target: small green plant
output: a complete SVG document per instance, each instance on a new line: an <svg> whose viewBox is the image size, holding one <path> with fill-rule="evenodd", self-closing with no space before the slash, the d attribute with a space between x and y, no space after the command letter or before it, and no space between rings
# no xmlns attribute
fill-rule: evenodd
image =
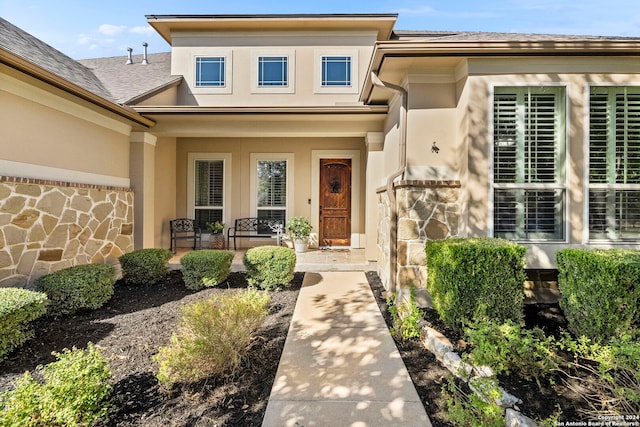
<svg viewBox="0 0 640 427"><path fill-rule="evenodd" d="M420 337L420 332L419 321L422 317L422 313L415 302L415 290L411 287L409 300L398 305L395 303L396 295L390 296L386 298L386 302L389 312L392 317L393 327L391 331L392 335L397 338L404 341Z"/></svg>
<svg viewBox="0 0 640 427"><path fill-rule="evenodd" d="M0 361L4 359L9 353L20 346L33 336L33 331L29 324L33 321L46 313L47 296L43 293L19 288L0 288Z"/></svg>
<svg viewBox="0 0 640 427"><path fill-rule="evenodd" d="M72 314L83 309L98 309L112 297L114 290L114 284L116 280L116 271L113 266L104 264L87 264L67 268L41 277L36 282L36 287L41 291L47 294L49 300L48 313L54 316Z"/></svg>
<svg viewBox="0 0 640 427"><path fill-rule="evenodd" d="M43 367L38 367L38 377L42 377L43 383L37 382L29 371L15 381L14 388L0 394L0 413L3 425L16 426L88 427L93 425L99 419L105 420L109 409L112 387L110 382L111 374L107 361L93 344L89 343L86 350L78 349L66 350L61 353L53 353L58 360Z"/></svg>
<svg viewBox="0 0 640 427"><path fill-rule="evenodd" d="M249 350L256 333L268 314L269 295L265 292L252 289L244 291L217 294L208 299L188 304L183 307L178 329L172 336L169 346L162 347L154 357L159 366L157 377L159 382L170 389L175 382L193 382L209 376L235 373L239 368L242 360Z"/></svg>
<svg viewBox="0 0 640 427"><path fill-rule="evenodd" d="M465 330L468 341L474 346L469 357L474 364L490 366L496 374L505 373L514 373L528 380L535 379L540 387L540 378L549 378L552 372L558 368L561 362L557 352L557 345L554 337L546 337L543 331L538 328L529 330L511 321L500 324L493 322L476 322Z"/></svg>
<svg viewBox="0 0 640 427"><path fill-rule="evenodd" d="M208 231L212 234L221 234L224 229L225 225L224 223L217 221L215 222L208 222L206 225Z"/></svg>
<svg viewBox="0 0 640 427"><path fill-rule="evenodd" d="M304 239L309 237L312 229L312 227L308 218L303 216L297 216L289 219L286 224L285 228L288 233L292 239Z"/></svg>
<svg viewBox="0 0 640 427"><path fill-rule="evenodd" d="M458 385L454 376L448 376L442 388L442 393L446 400L445 404L449 421L455 426L464 427L504 427L505 421L502 408L495 403L496 399L502 397L494 378L482 378L483 384L476 384L476 389L480 394L468 391L462 386Z"/></svg>
<svg viewBox="0 0 640 427"><path fill-rule="evenodd" d="M119 259L121 265L124 282L131 285L145 284L150 285L157 283L165 279L169 271L167 263L172 256L171 250L163 249L149 248L135 251L122 255Z"/></svg>
<svg viewBox="0 0 640 427"><path fill-rule="evenodd" d="M589 392L575 390L588 402L591 409L583 414L588 417L595 417L599 414L605 413L631 415L637 415L640 411L640 343L636 339L629 335L616 338L605 344L592 340L585 336L575 339L566 333L559 343L564 350L574 355L575 359L571 364L574 369L584 372L591 377L598 379L590 383Z"/></svg>
<svg viewBox="0 0 640 427"><path fill-rule="evenodd" d="M182 272L184 282L186 287L193 290L199 290L205 287L213 287L218 285L226 280L230 273L231 264L234 256L234 252L223 250L200 250L187 253L181 258Z"/></svg>
<svg viewBox="0 0 640 427"><path fill-rule="evenodd" d="M288 286L294 277L294 271L296 263L296 254L291 250L287 248L274 246L262 246L249 249L244 255L243 262L246 269L247 281L249 285L266 290L279 290L281 286Z"/></svg>

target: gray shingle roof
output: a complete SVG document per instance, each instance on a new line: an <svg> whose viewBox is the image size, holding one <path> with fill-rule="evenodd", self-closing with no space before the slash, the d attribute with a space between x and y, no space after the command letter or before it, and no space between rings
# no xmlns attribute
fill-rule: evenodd
<svg viewBox="0 0 640 427"><path fill-rule="evenodd" d="M87 68L78 62L0 17L0 48L5 50L35 65L108 100L114 99L98 78Z"/></svg>
<svg viewBox="0 0 640 427"><path fill-rule="evenodd" d="M103 83L117 102L125 104L131 99L173 82L180 77L171 75L171 52L148 54L148 64L142 64L143 55L133 55L133 64L126 64L127 56L87 59L77 61L92 71Z"/></svg>
<svg viewBox="0 0 640 427"><path fill-rule="evenodd" d="M395 30L390 40L413 40L436 41L504 41L602 41L625 40L640 40L640 37L602 36L574 35L550 34L505 33L497 32L452 31L429 31Z"/></svg>

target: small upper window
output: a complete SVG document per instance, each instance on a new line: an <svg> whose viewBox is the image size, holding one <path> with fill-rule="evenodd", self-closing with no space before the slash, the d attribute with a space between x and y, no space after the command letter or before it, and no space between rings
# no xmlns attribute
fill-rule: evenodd
<svg viewBox="0 0 640 427"><path fill-rule="evenodd" d="M225 87L225 57L196 57L196 87Z"/></svg>
<svg viewBox="0 0 640 427"><path fill-rule="evenodd" d="M350 87L352 83L351 74L351 56L322 56L322 87Z"/></svg>
<svg viewBox="0 0 640 427"><path fill-rule="evenodd" d="M288 57L284 56L258 56L258 87L284 87L288 86Z"/></svg>

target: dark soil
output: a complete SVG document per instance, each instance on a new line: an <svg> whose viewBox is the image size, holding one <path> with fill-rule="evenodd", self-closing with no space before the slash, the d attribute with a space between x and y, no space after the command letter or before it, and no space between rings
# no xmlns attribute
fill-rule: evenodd
<svg viewBox="0 0 640 427"><path fill-rule="evenodd" d="M181 305L218 293L233 291L247 287L245 273L231 273L227 282L218 287L195 292L185 288L180 272L171 272L167 280L154 286L127 286L117 282L113 299L100 309L60 318L42 318L34 322L35 337L0 364L0 391L11 387L11 382L26 371L56 360L51 352L73 347L84 348L89 341L95 343L110 362L114 384L114 403L107 426L260 426L262 421L304 273L296 273L292 286L281 292L271 292L270 313L238 375L221 378L211 377L198 383L177 385L169 392L160 388L155 377L157 368L151 357L166 344L176 327ZM447 421L442 386L449 373L417 339L396 344L434 427L451 426ZM524 381L514 376L502 376L499 383L508 391L526 402L518 408L526 415L537 420L543 419L554 413L558 404L563 412L561 420L579 420L575 410L582 405L581 398L558 379L555 385L543 382L541 388L533 381ZM555 333L562 324L563 319L557 306L530 306L527 312L527 324L543 327L547 333ZM423 322L440 331L453 342L456 351L465 352L468 346L460 337L444 326L434 310L425 310ZM391 320L383 295L384 289L376 273L368 272L367 277L384 318L391 327Z"/></svg>

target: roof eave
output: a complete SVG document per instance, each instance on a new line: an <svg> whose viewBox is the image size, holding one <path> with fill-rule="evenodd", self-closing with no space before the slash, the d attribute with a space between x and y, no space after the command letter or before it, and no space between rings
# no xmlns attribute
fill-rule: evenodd
<svg viewBox="0 0 640 427"><path fill-rule="evenodd" d="M36 65L4 49L0 48L0 62L23 73L64 91L128 120L147 128L151 128L155 125L154 121L144 117L134 110L129 107L117 104L98 95Z"/></svg>
<svg viewBox="0 0 640 427"><path fill-rule="evenodd" d="M351 26L355 30L368 29L378 31L377 40L388 40L392 33L398 14L276 14L254 15L146 15L148 23L172 46L172 31L261 31L279 29L290 29L294 23L302 30L327 30L333 27L343 29Z"/></svg>
<svg viewBox="0 0 640 427"><path fill-rule="evenodd" d="M359 98L360 102L367 104L373 87L371 76L371 72L380 73L384 58L401 57L458 57L462 58L485 57L559 56L640 56L640 40L603 40L547 41L516 40L506 41L428 41L420 40L402 41L388 40L376 42Z"/></svg>

